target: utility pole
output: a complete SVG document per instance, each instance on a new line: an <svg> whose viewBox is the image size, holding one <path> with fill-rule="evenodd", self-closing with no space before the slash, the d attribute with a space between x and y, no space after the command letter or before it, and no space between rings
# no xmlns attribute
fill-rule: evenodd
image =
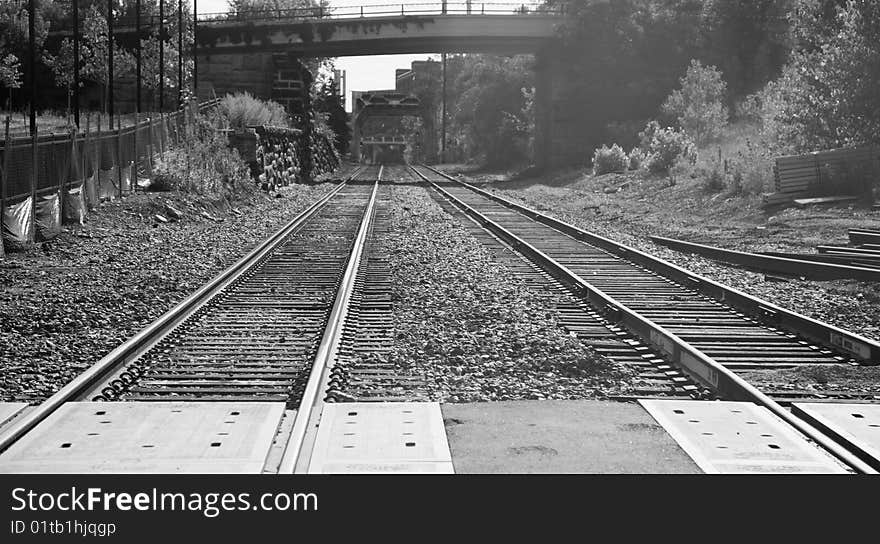
<svg viewBox="0 0 880 544"><path fill-rule="evenodd" d="M113 0L108 0L108 11L107 15L108 33L108 111L110 127L112 128L114 116L114 67L113 60L114 54L113 31Z"/></svg>
<svg viewBox="0 0 880 544"><path fill-rule="evenodd" d="M164 112L164 0L159 0L159 80L159 111Z"/></svg>
<svg viewBox="0 0 880 544"><path fill-rule="evenodd" d="M29 92L29 107L29 122L31 135L36 135L36 117L35 113L36 97L36 76L35 72L36 66L35 58L36 54L35 29L35 20L36 4L37 0L29 0L28 7L28 42L29 52L28 56Z"/></svg>
<svg viewBox="0 0 880 544"><path fill-rule="evenodd" d="M197 42L196 38L197 30L197 0L193 0L193 43L192 48L193 70L192 74L193 86L193 94L198 104L198 94L197 89L198 89L197 66Z"/></svg>
<svg viewBox="0 0 880 544"><path fill-rule="evenodd" d="M136 112L141 114L142 108L142 60L141 27L141 0L136 0L135 6L136 12L135 20L137 44L136 57ZM75 2L78 0L72 0Z"/></svg>
<svg viewBox="0 0 880 544"><path fill-rule="evenodd" d="M183 60L184 56L183 45L183 13L182 9L183 5L183 0L178 0L178 72L177 76L178 90L178 108L183 107Z"/></svg>
<svg viewBox="0 0 880 544"><path fill-rule="evenodd" d="M72 0L73 32L73 59L74 67L73 94L74 122L78 130L80 123L80 103L79 98L80 76L80 29L78 0Z"/></svg>
<svg viewBox="0 0 880 544"><path fill-rule="evenodd" d="M441 147L440 162L444 163L446 159L446 112L447 106L446 101L447 79L447 62L446 53L441 53L442 65L441 69L442 73L442 86L441 109Z"/></svg>

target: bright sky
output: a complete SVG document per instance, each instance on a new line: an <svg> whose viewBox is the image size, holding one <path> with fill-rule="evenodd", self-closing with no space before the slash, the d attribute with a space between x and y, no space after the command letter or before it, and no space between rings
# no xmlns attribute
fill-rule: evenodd
<svg viewBox="0 0 880 544"><path fill-rule="evenodd" d="M337 58L335 65L337 69L345 70L347 82L346 108L351 111L350 101L351 91L356 90L363 91L368 90L391 89L395 88L395 69L400 68L409 68L413 60L423 60L432 56L421 54L419 55L389 55L346 57ZM198 9L200 13L215 13L227 11L227 0L198 0ZM395 3L389 0L330 0L330 5L336 7L368 5L386 5Z"/></svg>

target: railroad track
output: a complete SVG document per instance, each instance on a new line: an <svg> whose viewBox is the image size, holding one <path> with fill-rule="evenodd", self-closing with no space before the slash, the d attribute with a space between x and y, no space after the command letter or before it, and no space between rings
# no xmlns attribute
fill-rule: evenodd
<svg viewBox="0 0 880 544"><path fill-rule="evenodd" d="M273 462L283 473L308 464L308 451L302 447L309 441L331 380L330 371L339 354L346 355L343 336L381 336L387 323L383 316L371 320L369 310L391 312L375 303L390 304L390 296L382 294L388 283L387 272L380 267L380 250L369 249L373 233L388 228L377 204L382 166L358 168L348 178L223 273L104 358L35 409L15 419L0 437L0 452L7 449L68 402L152 401L185 402L284 402L291 417L275 441L286 445ZM346 321L351 307L356 308L351 319Z"/></svg>
<svg viewBox="0 0 880 544"><path fill-rule="evenodd" d="M862 461L867 455L856 456L787 410L777 400L790 401L793 395L775 400L737 375L736 370L776 369L807 365L859 365L880 363L880 344L858 335L812 320L720 285L631 248L581 230L460 181L431 168L420 166L412 169L439 194L536 267L583 303L561 311L561 322L596 349L617 360L628 359L646 376L667 377L681 384L681 391L662 388L661 395L688 393L694 398L706 398L708 392L719 399L755 401L850 465L869 472L874 470ZM839 400L858 398L861 392L843 392Z"/></svg>
<svg viewBox="0 0 880 544"><path fill-rule="evenodd" d="M445 210L473 218L469 231L488 245L499 260L533 286L567 295L569 303L557 307L562 325L607 358L638 368L641 380L632 397L747 400L763 406L859 472L872 472L876 468L787 411L775 400L736 375L735 370L801 365L834 365L876 362L880 346L873 342L747 297L636 251L566 225L427 168L370 166L355 169L346 180L227 270L107 356L38 407L14 420L0 435L0 452L4 452L69 401L134 404L152 402L283 402L287 408L264 472L307 472L324 403L372 401L411 401L425 376L405 375L386 358L393 346L391 287L392 275L383 238L389 227L387 203L395 181L429 183Z"/></svg>

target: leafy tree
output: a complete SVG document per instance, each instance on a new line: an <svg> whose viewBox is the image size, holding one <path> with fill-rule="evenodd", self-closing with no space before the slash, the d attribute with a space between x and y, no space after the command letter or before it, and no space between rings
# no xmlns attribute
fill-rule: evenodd
<svg viewBox="0 0 880 544"><path fill-rule="evenodd" d="M687 72L681 79L681 89L676 90L667 98L662 107L664 112L675 117L684 131L692 137L697 145L704 145L717 139L722 133L728 122L728 110L724 103L726 91L726 84L715 66L704 66L697 60L692 60Z"/></svg>
<svg viewBox="0 0 880 544"><path fill-rule="evenodd" d="M345 110L344 99L338 92L337 85L334 80L320 78L315 87L315 97L312 102L313 108L323 114L322 118L333 134L331 138L340 154L347 153L351 136L351 129L348 124L348 116Z"/></svg>
<svg viewBox="0 0 880 544"><path fill-rule="evenodd" d="M483 156L489 165L502 165L529 159L528 138L528 127L532 126L530 98L534 86L531 59L525 56L509 57L498 57L487 55L467 55L464 60L461 70L455 77L452 96L453 130L459 133L470 156Z"/></svg>
<svg viewBox="0 0 880 544"><path fill-rule="evenodd" d="M760 96L766 137L779 149L785 151L800 151L847 146L874 144L880 140L880 27L880 4L867 0L849 0L843 7L837 7L833 26L837 32L812 37L810 43L802 43L779 79L771 83ZM795 22L799 35L803 24L809 29L825 16L826 5L821 2L802 2Z"/></svg>

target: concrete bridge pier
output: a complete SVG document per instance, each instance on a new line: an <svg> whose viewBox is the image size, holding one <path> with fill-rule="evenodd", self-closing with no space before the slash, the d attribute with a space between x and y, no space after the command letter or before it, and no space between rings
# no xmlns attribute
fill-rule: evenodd
<svg viewBox="0 0 880 544"><path fill-rule="evenodd" d="M588 159L592 149L586 149L590 146L583 142L581 127L583 123L571 114L582 106L580 94L568 74L568 61L556 49L542 48L536 53L535 94L535 166L544 169L582 163Z"/></svg>
<svg viewBox="0 0 880 544"><path fill-rule="evenodd" d="M552 158L552 144L553 140L552 127L553 106L552 102L553 96L553 58L545 48L537 52L535 56L535 96L534 113L535 117L534 156L535 166L542 171L553 166Z"/></svg>

